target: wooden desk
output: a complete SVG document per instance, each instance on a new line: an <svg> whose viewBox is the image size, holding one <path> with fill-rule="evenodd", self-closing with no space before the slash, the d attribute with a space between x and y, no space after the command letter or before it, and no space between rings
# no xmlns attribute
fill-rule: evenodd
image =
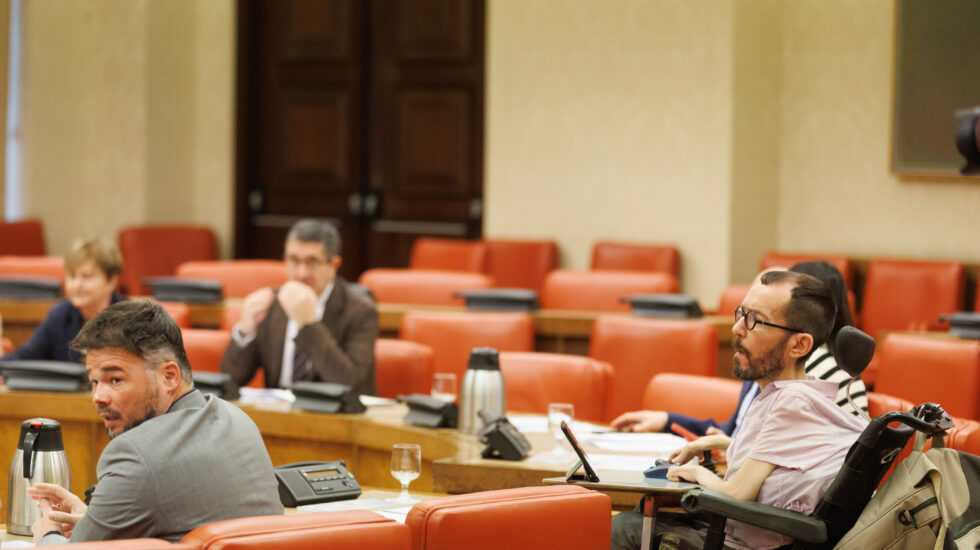
<svg viewBox="0 0 980 550"><path fill-rule="evenodd" d="M628 315L623 313L567 311L561 310L539 310L531 313L535 331L535 350L540 351L584 355L588 354L592 326L598 317L604 315ZM3 334L11 339L17 347L26 342L36 327L46 316L55 301L49 300L0 300L0 312L3 322ZM435 311L464 311L463 307L446 307L399 304L378 304L381 337L397 338L402 318L406 312L412 310ZM731 344L733 318L729 316L702 318L713 324L718 330L719 344L717 376L732 378L732 358L734 354ZM204 304L190 304L192 326L196 328L219 328L225 306L240 307L241 299L228 299L224 303Z"/></svg>
<svg viewBox="0 0 980 550"><path fill-rule="evenodd" d="M401 421L407 409L401 404L372 407L363 415L328 415L289 410L283 405L241 405L242 409L255 421L263 436L273 464L277 465L308 460L343 459L362 486L396 490L401 487L390 475L391 446L396 443L416 443L422 447L422 474L410 484L413 491L457 494L488 490L540 485L543 478L563 475L569 464L482 459L480 454L484 446L475 436L448 429L433 430L406 425ZM85 489L97 481L95 470L99 456L108 442L102 419L97 415L88 393L61 393L19 392L0 387L0 467L8 467L15 451L22 421L35 417L53 418L61 423L66 451L72 472L72 491L80 497ZM548 451L555 445L552 436L543 434L527 434L532 444L532 452ZM635 494L613 502L620 507L632 507L636 501ZM6 495L8 476L0 476L0 494Z"/></svg>

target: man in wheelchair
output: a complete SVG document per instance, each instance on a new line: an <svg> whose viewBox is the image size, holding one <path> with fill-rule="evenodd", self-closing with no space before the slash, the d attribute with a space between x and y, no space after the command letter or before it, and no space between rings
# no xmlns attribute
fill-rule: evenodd
<svg viewBox="0 0 980 550"><path fill-rule="evenodd" d="M835 302L824 282L796 272L777 271L764 274L759 283L752 287L737 312L733 327L734 375L741 380L756 380L762 390L750 408L727 450L728 467L724 480L699 464L687 463L706 449L725 448L727 437L708 436L690 443L670 456L679 465L668 470L667 479L690 481L745 501L751 500L809 515L840 470L849 449L868 423L836 406L837 383L808 379L803 368L810 354L828 339L835 317ZM706 525L693 517L657 515L652 544L656 549L662 541L672 548L701 548ZM788 536L732 520L727 522L726 548L774 549L793 542ZM611 549L639 549L641 544L642 515L637 511L618 514L613 521Z"/></svg>

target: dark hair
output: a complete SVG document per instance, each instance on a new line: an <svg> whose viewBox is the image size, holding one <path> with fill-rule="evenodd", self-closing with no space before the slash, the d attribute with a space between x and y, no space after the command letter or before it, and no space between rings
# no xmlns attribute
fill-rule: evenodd
<svg viewBox="0 0 980 550"><path fill-rule="evenodd" d="M341 239L338 231L330 222L319 219L307 218L300 220L293 224L287 235L287 240L297 240L305 242L318 242L322 244L328 259L341 253Z"/></svg>
<svg viewBox="0 0 980 550"><path fill-rule="evenodd" d="M834 325L827 343L829 350L833 353L833 342L839 330L845 326L854 325L848 298L847 289L842 274L833 264L825 261L811 261L799 263L791 267L789 271L810 275L824 282L828 287L834 299L837 310Z"/></svg>
<svg viewBox="0 0 980 550"><path fill-rule="evenodd" d="M193 382L190 365L183 346L181 331L172 318L159 304L146 300L120 301L104 309L87 322L79 333L68 345L71 349L84 355L90 351L111 348L123 349L143 360L149 369L153 370L165 361L173 361L179 365L182 379L189 384Z"/></svg>
<svg viewBox="0 0 980 550"><path fill-rule="evenodd" d="M826 343L833 327L837 308L828 286L818 279L809 275L792 271L772 271L762 275L760 282L765 285L785 283L792 284L791 297L784 310L785 321L788 326L801 330L811 335L814 341L809 353L799 359L798 363L804 363L815 349Z"/></svg>

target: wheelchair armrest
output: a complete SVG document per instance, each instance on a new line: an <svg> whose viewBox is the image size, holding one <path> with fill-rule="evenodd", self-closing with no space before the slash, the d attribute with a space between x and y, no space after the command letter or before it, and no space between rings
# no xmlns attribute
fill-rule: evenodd
<svg viewBox="0 0 980 550"><path fill-rule="evenodd" d="M721 492L702 488L695 488L687 491L683 496L681 502L684 509L689 512L704 512L729 518L762 528L772 530L789 536L799 541L814 543L826 542L827 536L825 523L818 519L792 511L763 504L753 501L739 501Z"/></svg>

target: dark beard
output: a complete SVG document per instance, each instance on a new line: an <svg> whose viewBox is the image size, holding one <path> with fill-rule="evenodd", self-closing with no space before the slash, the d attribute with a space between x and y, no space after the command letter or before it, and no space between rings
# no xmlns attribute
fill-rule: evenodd
<svg viewBox="0 0 980 550"><path fill-rule="evenodd" d="M734 337L732 345L735 350L741 352L746 359L747 364L743 367L737 357L733 360L733 373L736 379L747 381L754 381L773 378L781 372L784 368L781 362L790 334L778 344L771 348L756 361L741 345L739 336Z"/></svg>
<svg viewBox="0 0 980 550"><path fill-rule="evenodd" d="M124 426L123 427L121 432L117 434L111 433L107 427L106 429L107 435L110 440L140 425L148 420L158 416L157 412L151 408L148 408L145 412L143 416Z"/></svg>

